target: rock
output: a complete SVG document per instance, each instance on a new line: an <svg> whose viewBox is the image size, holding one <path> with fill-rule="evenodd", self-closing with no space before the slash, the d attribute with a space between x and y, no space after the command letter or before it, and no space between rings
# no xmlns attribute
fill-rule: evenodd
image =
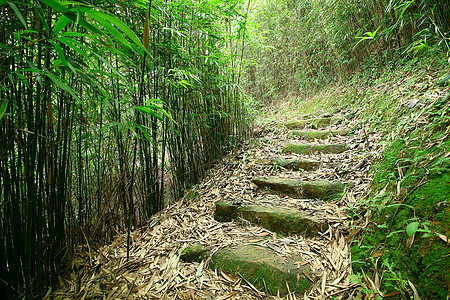
<svg viewBox="0 0 450 300"><path fill-rule="evenodd" d="M326 223L312 216L309 216L297 209L278 207L271 207L251 205L247 205L239 208L238 212L238 216L253 223L272 231L286 235L293 234L299 234L311 237L312 236L317 236L318 232L326 231Z"/></svg>
<svg viewBox="0 0 450 300"><path fill-rule="evenodd" d="M214 217L217 221L225 220L227 221L231 221L238 218L242 218L271 231L287 235L290 234L301 234L307 236L316 236L320 232L326 229L326 224L324 221L308 215L297 209L278 207L271 207L256 205L244 205L240 206L232 213L222 208L228 206L233 206L232 204L221 202L217 202Z"/></svg>
<svg viewBox="0 0 450 300"><path fill-rule="evenodd" d="M198 243L193 245L186 248L182 253L180 257L183 261L188 262L202 262L200 261L205 260L208 258L210 253L210 249Z"/></svg>
<svg viewBox="0 0 450 300"><path fill-rule="evenodd" d="M330 181L326 180L312 181L307 182L294 179L275 177L277 176L268 176L266 177L261 177L255 178L251 181L260 187L268 187L274 190L279 191L294 197L298 197L320 199L329 199L342 193L345 185L338 181Z"/></svg>
<svg viewBox="0 0 450 300"><path fill-rule="evenodd" d="M315 128L324 128L332 124L331 123L332 118L315 118L317 119L312 119L307 122L308 126L308 127Z"/></svg>
<svg viewBox="0 0 450 300"><path fill-rule="evenodd" d="M306 120L290 120L285 123L286 128L291 129L302 129L306 127L314 128L316 129L320 128L324 128L328 126L340 123L343 119L342 117L325 117L323 118L317 118Z"/></svg>
<svg viewBox="0 0 450 300"><path fill-rule="evenodd" d="M321 163L320 161L303 158L293 158L287 159L283 158L279 158L274 162L278 165L288 169L297 170L311 170L315 169L319 167Z"/></svg>
<svg viewBox="0 0 450 300"><path fill-rule="evenodd" d="M348 145L343 143L337 144L313 145L315 144L297 144L287 143L283 148L282 152L285 153L309 154L311 154L316 152L320 152L326 154L335 154L344 152L350 149Z"/></svg>
<svg viewBox="0 0 450 300"><path fill-rule="evenodd" d="M344 184L338 181L318 180L320 181L314 181L304 182L302 186L302 193L304 197L308 198L329 199L342 194L344 190Z"/></svg>
<svg viewBox="0 0 450 300"><path fill-rule="evenodd" d="M351 131L349 130L332 130L334 131L326 130L306 131L298 131L297 130L290 132L287 137L299 137L303 138L307 140L320 139L325 139L331 136L341 135L342 136L346 135Z"/></svg>
<svg viewBox="0 0 450 300"><path fill-rule="evenodd" d="M229 222L237 218L237 214L239 206L240 205L234 205L229 203L221 202L217 202L215 205L215 209L214 218L216 221L223 222Z"/></svg>
<svg viewBox="0 0 450 300"><path fill-rule="evenodd" d="M301 257L295 256L288 258L279 255L269 248L257 245L244 245L233 248L229 248L220 250L213 255L213 256L209 267L221 269L229 273L242 276L243 277L261 291L267 292L272 295L277 295L278 290L282 297L288 293L286 284L290 285L288 289L298 295L302 295L310 287L310 282L304 274L308 274L312 278L310 269L305 266L299 266L296 262L304 260Z"/></svg>
<svg viewBox="0 0 450 300"><path fill-rule="evenodd" d="M285 123L286 128L291 129L302 129L306 127L307 121L305 120L290 120Z"/></svg>

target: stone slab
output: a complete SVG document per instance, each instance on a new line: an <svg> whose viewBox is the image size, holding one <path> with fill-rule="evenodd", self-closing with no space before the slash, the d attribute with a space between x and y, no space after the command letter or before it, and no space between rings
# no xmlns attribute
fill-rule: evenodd
<svg viewBox="0 0 450 300"><path fill-rule="evenodd" d="M344 152L350 149L348 145L344 143L334 144L326 144L322 145L310 144L301 144L287 143L283 148L282 152L285 153L307 154L311 154L319 152L326 154L336 154Z"/></svg>
<svg viewBox="0 0 450 300"><path fill-rule="evenodd" d="M285 123L286 128L291 129L302 129L306 127L318 129L320 128L324 128L331 125L337 124L343 121L343 117L326 117L322 118L316 118L305 120L290 120Z"/></svg>
<svg viewBox="0 0 450 300"><path fill-rule="evenodd" d="M327 200L338 196L344 191L344 184L338 181L321 180L317 181L303 181L294 179L275 177L277 176L267 176L265 177L259 177L252 179L252 182L261 187L266 187L284 193L293 197L297 197L306 198Z"/></svg>
<svg viewBox="0 0 450 300"><path fill-rule="evenodd" d="M298 209L279 207L270 207L258 205L247 205L237 206L230 203L222 202L217 202L214 217L218 221L231 221L240 218L247 220L268 230L287 235L292 234L300 234L306 236L317 236L319 232L326 230L326 222L315 217L307 215Z"/></svg>
<svg viewBox="0 0 450 300"><path fill-rule="evenodd" d="M314 130L304 131L294 130L294 131L289 132L288 137L298 137L303 138L307 140L320 139L326 139L330 137L339 135L343 136L348 134L351 130Z"/></svg>
<svg viewBox="0 0 450 300"><path fill-rule="evenodd" d="M321 165L321 162L316 160L309 159L303 158L280 158L275 160L275 164L276 164L285 168L293 170L313 170L317 168Z"/></svg>
<svg viewBox="0 0 450 300"><path fill-rule="evenodd" d="M267 247L263 245L243 245L237 247L222 249L215 253L212 257L210 267L224 270L229 273L243 277L261 291L266 292L272 295L277 295L278 291L282 297L288 294L287 284L290 291L300 295L307 291L311 284L305 275L312 277L310 269L306 266L300 266L295 262L304 260L301 257L295 256L288 258L283 257Z"/></svg>

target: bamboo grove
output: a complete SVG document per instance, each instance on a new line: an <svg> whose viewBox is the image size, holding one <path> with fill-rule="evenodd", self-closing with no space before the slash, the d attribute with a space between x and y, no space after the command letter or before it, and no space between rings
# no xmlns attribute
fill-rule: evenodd
<svg viewBox="0 0 450 300"><path fill-rule="evenodd" d="M249 125L246 102L237 84L240 76L246 21L246 5L238 1L204 1L188 0L174 1L146 0L72 1L44 0L11 1L1 0L0 5L0 191L0 233L0 295L13 298L24 294L28 299L42 297L70 264L80 247L96 247L111 241L115 234L126 231L144 222L166 205L182 196L185 190L198 182L212 164L246 133Z"/></svg>
<svg viewBox="0 0 450 300"><path fill-rule="evenodd" d="M253 97L268 102L287 95L307 94L321 89L328 84L335 82L344 82L356 73L363 74L363 68L374 70L382 66L389 70L395 67L392 63L395 59L407 59L427 51L436 51L448 59L450 55L450 5L448 1L432 0L256 0L252 2L249 23L255 33L251 35L249 51L245 57L251 62L245 82L246 88ZM444 59L443 64L449 64Z"/></svg>

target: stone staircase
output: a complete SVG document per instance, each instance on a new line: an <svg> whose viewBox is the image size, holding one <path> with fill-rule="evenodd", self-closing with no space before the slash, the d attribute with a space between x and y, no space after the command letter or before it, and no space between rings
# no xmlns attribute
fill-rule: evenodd
<svg viewBox="0 0 450 300"><path fill-rule="evenodd" d="M339 180L339 176L336 171L342 164L348 165L355 160L351 155L346 154L353 146L341 141L352 132L345 124L349 120L343 116L324 115L318 118L307 118L285 122L285 127L289 130L283 147L276 152L278 156L266 164L270 166L270 175L254 176L250 179L255 187L255 193L251 198L250 202L246 196L241 199L223 199L215 203L214 220L221 222L240 222L244 225L248 223L262 227L268 234L249 241L245 244L221 249L212 254L210 265L213 269L217 269L242 277L249 285L273 295L285 295L292 292L301 295L310 288L315 276L314 272L294 253L290 255L280 255L282 247L289 244L293 236L300 236L306 239L319 236L329 229L333 220L318 217L315 212L298 206L297 203L324 203L340 199L345 192L355 186L353 182ZM186 261L200 261L209 250L195 245L186 249L181 257ZM268 194L280 200L276 202L266 200ZM305 180L300 177L318 178ZM340 142L334 142L338 137Z"/></svg>

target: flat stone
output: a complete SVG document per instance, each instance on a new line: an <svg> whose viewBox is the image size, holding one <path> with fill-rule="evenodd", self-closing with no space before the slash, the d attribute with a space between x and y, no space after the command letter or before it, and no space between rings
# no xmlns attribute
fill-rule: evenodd
<svg viewBox="0 0 450 300"><path fill-rule="evenodd" d="M231 213L223 209L223 207L235 205L224 202L217 202L214 217L217 221L231 221L240 218L247 220L268 230L287 235L292 234L301 234L309 237L313 236L317 236L318 232L321 232L325 230L326 225L325 221L317 219L316 217L306 215L305 213L297 209L291 208L275 207L271 207L256 205L243 205L239 207Z"/></svg>
<svg viewBox="0 0 450 300"><path fill-rule="evenodd" d="M318 232L323 232L326 228L326 223L322 220L320 220L313 216L309 216L297 209L278 207L271 207L252 205L241 206L237 214L242 218L267 229L271 231L286 235L293 234L301 234L310 237L318 235Z"/></svg>
<svg viewBox="0 0 450 300"><path fill-rule="evenodd" d="M285 168L295 170L312 170L318 168L321 164L321 162L316 160L309 159L303 158L292 158L288 159L284 158L280 158L276 160L275 161L276 164Z"/></svg>
<svg viewBox="0 0 450 300"><path fill-rule="evenodd" d="M275 177L277 176L269 176L265 177L261 177L255 178L251 181L260 187L267 187L273 190L281 192L294 197L298 197L316 199L329 199L340 195L344 189L344 184L338 181L318 180L320 181L303 181L294 179Z"/></svg>
<svg viewBox="0 0 450 300"><path fill-rule="evenodd" d="M230 203L222 202L216 202L215 207L214 219L217 221L222 222L229 222L237 218L238 208L239 210L239 205L234 205Z"/></svg>
<svg viewBox="0 0 450 300"><path fill-rule="evenodd" d="M299 137L303 138L307 140L320 139L325 139L329 137L334 136L340 135L342 136L346 135L351 131L349 130L318 130L302 131L294 130L294 131L289 132L288 137Z"/></svg>
<svg viewBox="0 0 450 300"><path fill-rule="evenodd" d="M295 256L288 258L279 255L267 247L256 245L244 245L236 247L223 249L215 253L212 257L210 267L224 270L229 273L243 277L261 291L267 292L272 295L277 295L278 291L282 297L288 293L287 286L288 284L290 292L294 292L298 295L302 295L310 286L310 282L305 275L312 277L310 269L306 266L299 266L296 262L304 260L299 256Z"/></svg>
<svg viewBox="0 0 450 300"><path fill-rule="evenodd" d="M209 257L210 251L210 249L200 244L197 243L195 244L187 247L182 253L180 257L183 261L188 262L202 262L200 261L205 260Z"/></svg>
<svg viewBox="0 0 450 300"><path fill-rule="evenodd" d="M305 120L290 120L285 123L286 128L291 129L302 129L306 127L314 128L316 129L320 128L324 128L328 126L340 123L343 119L342 117L325 117L323 118L316 118Z"/></svg>
<svg viewBox="0 0 450 300"><path fill-rule="evenodd" d="M282 152L285 153L309 154L320 152L326 154L335 154L344 152L350 149L350 148L346 143L318 145L312 144L299 144L287 143L283 148Z"/></svg>
<svg viewBox="0 0 450 300"><path fill-rule="evenodd" d="M307 123L307 121L305 120L290 120L285 123L286 128L291 129L302 129L306 127Z"/></svg>

